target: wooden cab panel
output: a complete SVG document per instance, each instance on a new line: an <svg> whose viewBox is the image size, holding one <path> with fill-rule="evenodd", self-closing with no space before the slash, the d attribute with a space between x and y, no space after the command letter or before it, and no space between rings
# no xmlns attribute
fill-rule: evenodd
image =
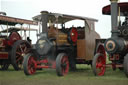
<svg viewBox="0 0 128 85"><path fill-rule="evenodd" d="M88 60L92 60L94 55L95 47L96 43L95 40L100 38L100 37L95 31L91 31L91 32L86 34L86 43L85 41L86 45L86 49L85 47L86 51L85 49L86 56L85 54L86 58L84 59Z"/></svg>
<svg viewBox="0 0 128 85"><path fill-rule="evenodd" d="M78 40L77 41L77 59L85 59L86 52L85 54L86 51L85 50L86 47L85 44L86 46L85 41L84 39L80 39Z"/></svg>

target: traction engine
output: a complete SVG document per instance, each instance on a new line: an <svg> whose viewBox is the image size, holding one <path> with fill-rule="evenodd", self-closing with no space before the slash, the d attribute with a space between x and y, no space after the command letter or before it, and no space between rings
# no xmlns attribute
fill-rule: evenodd
<svg viewBox="0 0 128 85"><path fill-rule="evenodd" d="M118 0L109 0L111 1L111 5L109 5L103 8L103 14L110 15L111 15L112 31L111 31L112 33L111 38L106 39L104 43L99 43L98 47L97 45L97 50L96 50L97 52L93 60L92 66L93 64L93 70L94 74L100 76L104 75L106 67L110 67L111 66L113 70L117 70L115 69L117 68L121 70L124 70L125 73L128 78L128 8L127 10L128 6L128 3L118 3L117 4ZM125 16L125 20L122 24L120 20L118 24L118 15L119 17L121 16ZM106 56L108 56L109 60L113 63L110 64L106 64ZM107 55L106 54L107 52Z"/></svg>
<svg viewBox="0 0 128 85"><path fill-rule="evenodd" d="M63 76L67 74L69 70L69 63L68 56L66 51L69 51L70 47L71 48L70 44L75 44L77 40L77 32L76 28L74 28L70 29L69 35L68 35L53 27L48 27L47 25L50 14L46 11L42 11L41 14L41 21L40 19L42 26L42 31L39 35L40 38L38 39L36 43L31 50L31 52L24 56L24 63L23 61L24 73L27 75L31 75L35 73L37 69L48 68L56 69L57 75L59 76ZM70 38L68 40L68 36L72 38Z"/></svg>
<svg viewBox="0 0 128 85"><path fill-rule="evenodd" d="M38 36L40 37L37 41L36 43L28 54L24 56L24 63L23 61L24 73L27 75L31 75L35 73L36 71L36 70L44 68L51 68L56 69L57 75L59 76L63 76L67 74L69 70L69 69L73 71L77 69L76 66L76 64L86 64L90 65L92 61L92 57L94 56L94 50L96 45L95 40L96 39L100 39L100 38L99 34L95 31L95 24L94 24L97 20L92 18L77 16L64 14L47 12L48 11L42 11L41 14L34 17L33 16L33 20L38 21L38 23L42 26L38 26L40 27ZM84 22L84 25L82 26L77 26L74 24L73 23L71 27L69 24L71 22L75 23L73 22L76 21L80 21Z"/></svg>
<svg viewBox="0 0 128 85"><path fill-rule="evenodd" d="M17 24L22 24L20 25L26 24L30 24L37 25L37 23L33 22L33 21L21 19L7 16L3 15L0 15L0 23L1 27L0 31L1 29L0 34L0 70L7 70L10 64L12 64L15 70L20 70L22 67L23 55L24 55L28 52L29 52L30 47L31 49L31 44L27 41L29 40L23 40L22 37L18 32L19 31L23 31L23 30L27 31L21 27L22 28L13 27ZM6 25L7 27L7 29L3 29ZM4 14L6 14L5 12Z"/></svg>

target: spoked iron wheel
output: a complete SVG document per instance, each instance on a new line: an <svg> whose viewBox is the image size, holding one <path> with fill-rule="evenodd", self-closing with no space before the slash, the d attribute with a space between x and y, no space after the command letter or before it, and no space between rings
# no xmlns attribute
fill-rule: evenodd
<svg viewBox="0 0 128 85"><path fill-rule="evenodd" d="M96 75L100 76L104 75L106 67L105 68L106 62L106 58L103 54L99 53L97 53L94 57L93 59L92 66L93 71L96 76L98 76Z"/></svg>
<svg viewBox="0 0 128 85"><path fill-rule="evenodd" d="M56 71L58 76L63 76L67 74L69 70L69 65L68 56L64 53L59 53L56 60Z"/></svg>
<svg viewBox="0 0 128 85"><path fill-rule="evenodd" d="M28 53L31 47L31 46L27 41L19 40L15 42L12 48L11 55L11 61L13 66L15 70L20 70L22 68L23 56Z"/></svg>
<svg viewBox="0 0 128 85"><path fill-rule="evenodd" d="M35 57L34 58L33 54L30 54L30 53L26 55L25 54L23 63L24 73L27 75L31 75L35 73L37 68L37 65Z"/></svg>

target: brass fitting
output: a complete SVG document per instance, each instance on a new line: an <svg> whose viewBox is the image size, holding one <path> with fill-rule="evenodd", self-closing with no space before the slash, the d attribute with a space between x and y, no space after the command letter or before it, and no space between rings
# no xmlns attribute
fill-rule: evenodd
<svg viewBox="0 0 128 85"><path fill-rule="evenodd" d="M110 2L118 2L120 0L110 0Z"/></svg>

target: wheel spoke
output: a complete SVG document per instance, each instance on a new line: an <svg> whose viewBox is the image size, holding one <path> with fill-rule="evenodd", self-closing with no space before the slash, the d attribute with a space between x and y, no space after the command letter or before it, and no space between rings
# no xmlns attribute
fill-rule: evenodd
<svg viewBox="0 0 128 85"><path fill-rule="evenodd" d="M105 70L104 66L103 68L102 66L100 69L99 75L103 75Z"/></svg>
<svg viewBox="0 0 128 85"><path fill-rule="evenodd" d="M17 55L21 55L22 53L17 51L16 53ZM17 57L17 56L16 55L16 57Z"/></svg>
<svg viewBox="0 0 128 85"><path fill-rule="evenodd" d="M18 63L19 61L20 63L23 58L22 56L18 56L20 57L17 57L16 62Z"/></svg>
<svg viewBox="0 0 128 85"><path fill-rule="evenodd" d="M64 56L62 59L62 72L64 76L68 71L68 66L66 66L70 64L69 63L67 59L67 56Z"/></svg>
<svg viewBox="0 0 128 85"><path fill-rule="evenodd" d="M23 46L21 45L20 44L20 49L23 54L24 50L23 52Z"/></svg>
<svg viewBox="0 0 128 85"><path fill-rule="evenodd" d="M24 50L25 53L27 51L27 47L25 45Z"/></svg>
<svg viewBox="0 0 128 85"><path fill-rule="evenodd" d="M64 61L65 63L66 58L64 56L61 61L63 65Z"/></svg>

